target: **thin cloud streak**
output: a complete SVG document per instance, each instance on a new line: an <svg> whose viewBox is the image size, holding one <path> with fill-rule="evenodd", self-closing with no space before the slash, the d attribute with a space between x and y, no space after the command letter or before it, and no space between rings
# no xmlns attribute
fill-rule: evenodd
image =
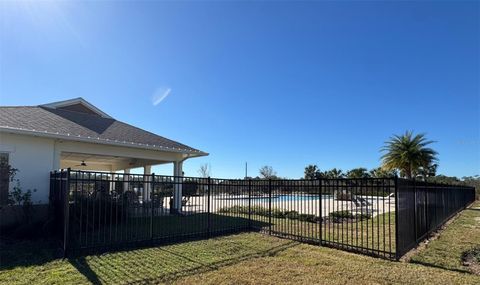
<svg viewBox="0 0 480 285"><path fill-rule="evenodd" d="M171 88L158 88L152 97L152 102L153 106L156 106L162 102L166 97L170 95L171 91Z"/></svg>

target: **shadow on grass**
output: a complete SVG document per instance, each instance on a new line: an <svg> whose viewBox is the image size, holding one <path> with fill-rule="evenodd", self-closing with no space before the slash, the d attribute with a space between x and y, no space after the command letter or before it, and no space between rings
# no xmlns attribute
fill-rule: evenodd
<svg viewBox="0 0 480 285"><path fill-rule="evenodd" d="M258 248L248 243L240 246L229 241L212 241L221 248L213 247L210 242L202 242L212 237L217 237L235 234L248 231L255 232L248 225L259 228L266 227L266 223L255 221L249 221L243 218L220 215L211 215L210 226L215 231L205 233L205 215L193 216L194 215L155 219L154 224L161 239L154 241L150 240L145 245L133 243L129 245L120 244L118 248L94 249L93 255L74 255L65 260L93 284L126 282L146 282L156 280L169 280L199 272L204 272L251 258L275 254L295 244L291 242L277 246L265 243ZM0 239L0 270L6 270L22 267L40 266L53 261L60 261L63 255L56 242L52 240L18 241L13 240L6 242ZM199 241L199 247L195 244L186 241ZM144 228L135 228L141 232ZM205 254L210 257L205 258Z"/></svg>
<svg viewBox="0 0 480 285"><path fill-rule="evenodd" d="M10 269L21 266L26 267L30 266L41 265L57 259L62 258L62 252L58 245L58 243L52 240L47 239L35 240L6 240L2 239L0 246L0 271Z"/></svg>
<svg viewBox="0 0 480 285"><path fill-rule="evenodd" d="M253 258L265 257L270 256L274 256L281 252L298 245L298 242L290 241L287 243L272 247L266 250L260 251L253 253L243 255L232 258L228 258L223 260L208 264L209 263L203 263L199 260L197 260L177 254L176 255L190 261L196 262L200 266L188 270L182 271L171 277L177 278L183 276L215 270L219 269L219 268L231 265ZM170 278L166 278L167 281ZM176 254L171 252L169 253Z"/></svg>
<svg viewBox="0 0 480 285"><path fill-rule="evenodd" d="M415 260L411 260L410 263L415 264L416 264L428 267L440 269L454 272L471 274L472 273L468 270L465 270L448 267L437 265L435 264L422 261Z"/></svg>
<svg viewBox="0 0 480 285"><path fill-rule="evenodd" d="M158 216L153 219L150 229L150 222L146 223L141 221L144 218L132 218L124 223L116 225L114 230L106 226L101 229L89 230L85 234L85 228L81 233L76 225L71 223L73 238L70 243L71 248L68 255L70 257L101 254L108 252L118 252L155 246L173 244L198 240L204 240L213 237L229 235L244 232L255 232L269 225L262 221L251 221L245 218L227 215L201 213L190 215L178 215ZM117 232L118 227L118 234L109 235L109 232ZM152 238L150 238L151 229L153 230L152 234Z"/></svg>
<svg viewBox="0 0 480 285"><path fill-rule="evenodd" d="M93 284L97 285L98 284L102 284L95 271L90 267L85 258L86 257L80 257L73 259L69 259L70 264L71 264L84 276Z"/></svg>
<svg viewBox="0 0 480 285"><path fill-rule="evenodd" d="M194 274L202 273L218 269L222 267L232 265L249 259L268 256L273 256L287 249L297 245L299 243L293 241L289 241L278 245L272 245L265 249L260 250L243 244L241 246L248 249L243 253L233 252L227 256L223 257L213 261L209 258L204 256L206 252L198 252L198 254L192 254L190 247L182 248L165 246L130 252L122 252L114 253L108 256L98 256L82 257L69 259L70 263L93 284L112 283L122 282L148 284L163 281L169 281ZM217 249L210 249L214 254ZM138 270L131 270L136 267Z"/></svg>

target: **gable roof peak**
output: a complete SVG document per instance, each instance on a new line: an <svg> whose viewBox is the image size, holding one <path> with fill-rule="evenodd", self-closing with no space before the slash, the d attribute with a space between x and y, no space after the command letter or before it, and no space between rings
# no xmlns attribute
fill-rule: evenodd
<svg viewBox="0 0 480 285"><path fill-rule="evenodd" d="M95 115L105 118L113 119L113 118L81 97L60 101L44 104L38 106L54 109L59 109L76 112L84 113L88 114Z"/></svg>

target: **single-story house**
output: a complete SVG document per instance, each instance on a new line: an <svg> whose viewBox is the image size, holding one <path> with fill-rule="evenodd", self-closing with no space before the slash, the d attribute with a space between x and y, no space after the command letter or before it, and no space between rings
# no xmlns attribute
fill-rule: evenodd
<svg viewBox="0 0 480 285"><path fill-rule="evenodd" d="M32 196L32 203L37 204L47 204L49 200L49 173L53 170L68 168L86 170L130 173L130 169L142 167L145 174L150 174L152 166L162 164L173 163L173 176L183 176L182 165L184 161L190 158L209 155L199 150L128 124L115 119L82 98L77 98L36 106L0 106L0 160L19 170L17 176L23 189L36 189ZM8 191L13 187L3 176L0 184L0 206L5 204ZM182 203L177 198L175 203Z"/></svg>

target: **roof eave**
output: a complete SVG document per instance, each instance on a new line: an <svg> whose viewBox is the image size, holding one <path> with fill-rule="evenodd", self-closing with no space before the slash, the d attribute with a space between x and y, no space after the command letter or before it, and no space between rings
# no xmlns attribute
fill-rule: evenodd
<svg viewBox="0 0 480 285"><path fill-rule="evenodd" d="M107 145L127 147L150 150L187 154L191 157L195 157L206 156L210 154L199 150L195 151L185 149L173 148L130 142L105 139L97 138L87 138L79 136L64 135L64 134L41 131L16 128L5 126L0 126L0 132L12 133L14 134L29 135L33 136L74 141L92 143L97 143Z"/></svg>

